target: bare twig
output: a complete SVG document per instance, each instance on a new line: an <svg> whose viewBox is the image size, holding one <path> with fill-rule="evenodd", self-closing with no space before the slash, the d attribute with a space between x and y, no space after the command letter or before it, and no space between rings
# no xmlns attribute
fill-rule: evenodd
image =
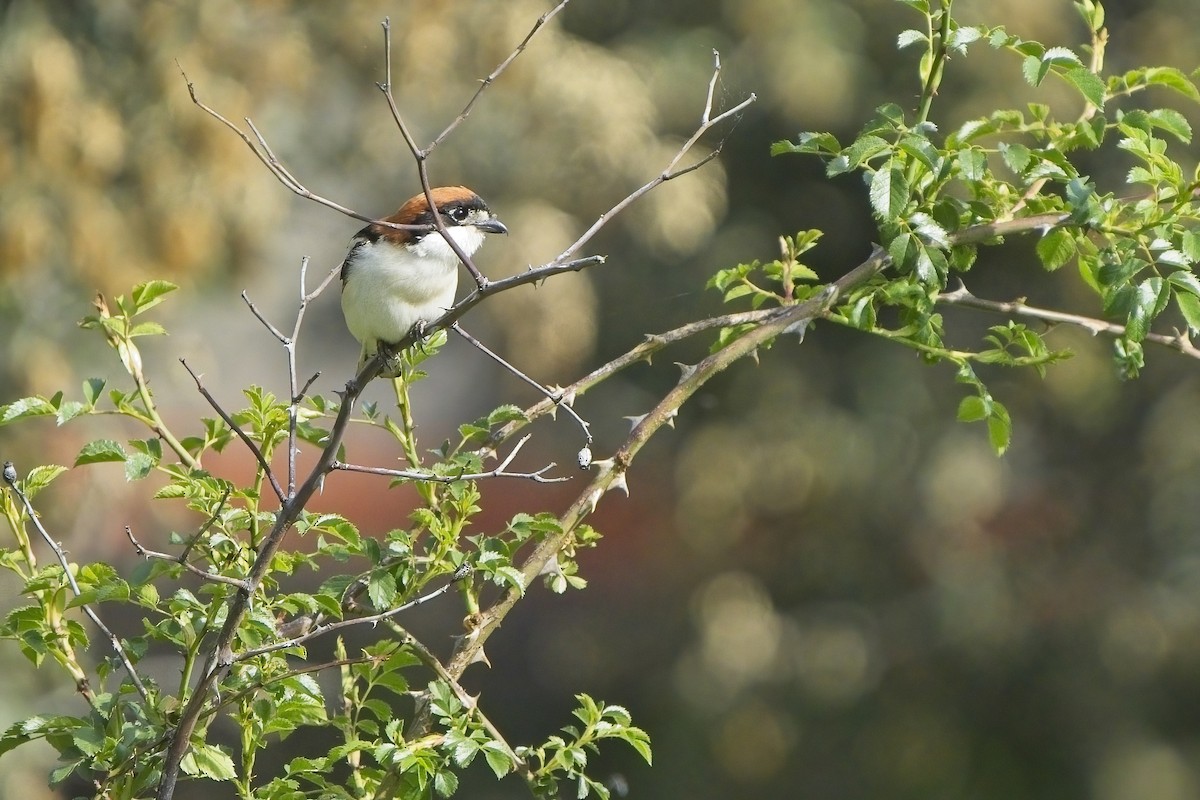
<svg viewBox="0 0 1200 800"><path fill-rule="evenodd" d="M736 105L716 115L712 115L715 89L721 69L720 54L714 50L714 71L710 81L704 107L698 127L677 151L660 174L631 193L603 214L572 244L558 256L554 263L566 260L576 253L589 241L616 215L657 186L699 168L716 157L723 147L724 140L708 154L693 164L677 169L679 163L711 128L730 118L735 118L756 101L756 95L752 94Z"/></svg>
<svg viewBox="0 0 1200 800"><path fill-rule="evenodd" d="M181 358L180 362L192 377L198 390L201 394L227 425L243 442L254 456L281 503L286 501L286 497L262 451L258 446L219 404L203 385L200 375L193 370L185 359Z"/></svg>
<svg viewBox="0 0 1200 800"><path fill-rule="evenodd" d="M334 201L311 191L296 179L285 167L250 119L244 120L255 136L248 134L233 122L199 99L195 86L180 66L180 71L185 81L192 102L204 112L211 116L239 137L273 176L290 191L299 196L334 210L344 215L364 222L400 230L429 231L429 225L405 225L374 218L348 208Z"/></svg>
<svg viewBox="0 0 1200 800"><path fill-rule="evenodd" d="M590 425L571 406L575 395L570 395L561 390L553 391L525 374L463 329L457 321L449 326L453 330L473 346L505 368L520 380L533 387L560 408L566 411L580 426L585 436L586 444L590 445L593 440L590 430Z"/></svg>
<svg viewBox="0 0 1200 800"><path fill-rule="evenodd" d="M529 480L539 483L555 483L567 481L570 477L559 477L547 478L544 474L556 466L553 462L533 472L511 472L507 469L520 450L530 438L528 434L520 439L503 461L493 470L476 473L461 473L450 475L443 475L429 472L354 465L336 461L331 465L332 469L378 475L401 479L448 484L466 480L482 480L490 478L512 478Z"/></svg>
<svg viewBox="0 0 1200 800"><path fill-rule="evenodd" d="M1062 324L1084 329L1093 335L1103 334L1115 338L1124 336L1128 330L1125 326L1099 319L1028 305L1021 301L996 301L975 297L962 284L955 290L937 295L937 303L992 312L1022 318L1039 320L1049 324ZM1173 349L1189 357L1200 359L1200 348L1195 347L1186 333L1178 332L1172 335L1148 332L1143 339Z"/></svg>
<svg viewBox="0 0 1200 800"><path fill-rule="evenodd" d="M428 602L449 591L461 578L470 573L464 570L461 576L456 572L448 583L426 594L417 597L393 609L375 614L340 620L317 626L302 634L286 640L246 650L235 657L235 662L245 661L259 655L298 646L310 640L334 631L357 625L374 625L391 618L403 612Z"/></svg>
<svg viewBox="0 0 1200 800"><path fill-rule="evenodd" d="M487 287L488 281L477 268L471 258L449 234L444 222L436 210L426 163L430 150L420 148L408 128L396 103L392 89L391 44L391 33L390 18L385 18L381 24L384 36L385 80L376 84L383 94L393 118L416 163L420 182L437 231L468 271L479 288Z"/></svg>
<svg viewBox="0 0 1200 800"><path fill-rule="evenodd" d="M571 0L561 0L557 5L540 16L522 41L496 69L481 81L478 88L461 112L424 150L427 155L445 140L469 115L485 90L496 81L515 59L521 55L534 37L543 27L547 23L562 10Z"/></svg>
<svg viewBox="0 0 1200 800"><path fill-rule="evenodd" d="M74 596L79 598L82 592L72 572L71 565L61 545L52 538L41 522L27 495L17 483L15 470L11 462L5 462L3 472L3 479L21 502L27 516L41 537L54 553L63 571L64 576ZM105 625L91 605L86 603L81 605L82 611L106 637L143 701L149 703L149 694L119 638Z"/></svg>
<svg viewBox="0 0 1200 800"><path fill-rule="evenodd" d="M244 590L246 586L245 581L224 576L218 573L211 573L196 567L179 556L172 555L168 553L151 550L144 546L135 538L130 525L125 525L124 530L128 538L138 554L143 557L173 562L177 563L189 572L211 582L227 584Z"/></svg>

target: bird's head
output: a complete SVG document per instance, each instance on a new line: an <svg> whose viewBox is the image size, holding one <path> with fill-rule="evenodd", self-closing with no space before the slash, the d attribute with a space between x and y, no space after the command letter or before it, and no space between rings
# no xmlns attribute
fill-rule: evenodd
<svg viewBox="0 0 1200 800"><path fill-rule="evenodd" d="M507 228L491 211L482 198L471 189L461 186L433 188L430 193L436 210L448 232L469 257L481 246L485 233L508 233ZM373 231L379 238L436 256L458 260L437 230L400 230L376 224ZM436 224L426 194L422 192L406 201L395 213L385 218L385 221L399 224L432 226Z"/></svg>

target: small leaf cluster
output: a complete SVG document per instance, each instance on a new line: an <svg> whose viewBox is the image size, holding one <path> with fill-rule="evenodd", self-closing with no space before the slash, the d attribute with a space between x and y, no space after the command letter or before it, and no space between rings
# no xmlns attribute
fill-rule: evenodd
<svg viewBox="0 0 1200 800"><path fill-rule="evenodd" d="M632 725L629 711L618 705L602 705L584 693L575 696L580 706L573 712L582 727L567 726L562 729L562 735L553 735L541 746L517 748L517 755L529 762L541 796L558 797L558 784L564 780L575 784L575 797L580 798L595 796L603 800L609 800L611 791L605 784L590 777L585 772L590 754L598 752L598 742L604 739L615 739L626 743L649 764L652 760L649 738L645 731Z"/></svg>

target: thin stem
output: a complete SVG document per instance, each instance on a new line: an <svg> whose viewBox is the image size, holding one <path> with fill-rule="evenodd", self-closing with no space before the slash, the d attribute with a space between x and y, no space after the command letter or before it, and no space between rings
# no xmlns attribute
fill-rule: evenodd
<svg viewBox="0 0 1200 800"><path fill-rule="evenodd" d="M695 163L677 170L677 165L691 150L703 135L713 127L728 119L737 117L757 99L753 93L741 102L716 116L712 116L715 88L721 69L720 54L714 50L714 71L710 81L702 114L697 128L677 151L660 174L628 195L599 217L580 237L558 256L554 263L563 262L576 253L602 229L612 218L658 185L693 171L717 156L724 144L724 140L706 156Z"/></svg>
<svg viewBox="0 0 1200 800"><path fill-rule="evenodd" d="M583 431L587 444L591 443L593 439L590 430L590 424L583 419L573 408L568 400L573 401L574 396L567 394L561 390L553 391L528 376L463 329L457 321L449 327L473 346L502 366L519 379L534 388L569 414L577 423Z"/></svg>
<svg viewBox="0 0 1200 800"><path fill-rule="evenodd" d="M286 640L246 650L235 657L235 662L245 661L256 656L298 646L306 642L334 631L358 625L374 625L436 598L445 593L467 574L466 570L461 577L456 573L448 583L424 595L418 597L393 609L375 614L340 620L317 626L306 632Z"/></svg>
<svg viewBox="0 0 1200 800"><path fill-rule="evenodd" d="M177 563L190 573L194 574L207 581L226 584L243 590L247 587L245 581L202 570L179 557L163 552L151 550L143 546L134 536L130 525L126 525L123 529L138 555L147 558L169 561Z"/></svg>
<svg viewBox="0 0 1200 800"><path fill-rule="evenodd" d="M79 597L82 593L72 571L70 562L60 544L53 539L42 524L27 495L18 484L15 478L16 474L10 462L5 462L3 476L4 481L19 499L29 519L42 538L54 553L63 571L64 576L74 596ZM130 658L121 642L103 622L90 604L81 604L84 613L96 626L108 640L135 688L145 702L150 703L149 693L138 674Z"/></svg>
<svg viewBox="0 0 1200 800"><path fill-rule="evenodd" d="M180 362L191 376L196 384L197 389L230 429L239 437L255 457L264 475L269 482L281 504L286 501L287 497L275 477L261 449L221 406L204 386L199 374L192 370L185 359L181 358Z"/></svg>
<svg viewBox="0 0 1200 800"><path fill-rule="evenodd" d="M520 439L506 458L493 470L476 473L460 473L448 475L419 471L363 466L336 461L331 465L332 469L384 476L399 479L447 484L463 481L476 481L491 478L513 478L529 480L539 483L555 483L569 481L569 477L546 478L544 474L556 466L553 462L533 472L511 472L507 469L520 450L530 438L528 434Z"/></svg>

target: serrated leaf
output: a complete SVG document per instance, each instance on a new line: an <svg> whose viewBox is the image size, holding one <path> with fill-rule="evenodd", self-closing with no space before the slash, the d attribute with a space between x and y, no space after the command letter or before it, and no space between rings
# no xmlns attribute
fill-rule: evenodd
<svg viewBox="0 0 1200 800"><path fill-rule="evenodd" d="M1150 324L1154 317L1160 286L1155 283L1162 280L1157 278L1150 278L1137 285L1132 298L1132 307L1129 312L1126 325L1126 335L1131 341L1138 342L1144 340Z"/></svg>
<svg viewBox="0 0 1200 800"><path fill-rule="evenodd" d="M957 413L957 419L961 422L976 422L987 418L989 411L988 404L979 395L970 395L963 398L960 402Z"/></svg>
<svg viewBox="0 0 1200 800"><path fill-rule="evenodd" d="M1060 65L1071 64L1081 64L1079 57L1073 51L1068 48L1059 46L1050 48L1045 51L1042 56L1042 60L1048 62Z"/></svg>
<svg viewBox="0 0 1200 800"><path fill-rule="evenodd" d="M86 464L109 462L122 462L126 460L126 454L118 442L111 440L96 440L85 445L77 455L74 465L78 466Z"/></svg>
<svg viewBox="0 0 1200 800"><path fill-rule="evenodd" d="M1172 67L1153 67L1145 70L1143 77L1145 82L1149 85L1163 86L1174 90L1186 96L1195 101L1200 102L1200 92L1197 88L1195 83L1179 70Z"/></svg>
<svg viewBox="0 0 1200 800"><path fill-rule="evenodd" d="M233 780L237 776L236 769L232 758L217 746L200 743L193 743L190 755L195 771L189 774L198 774L219 781Z"/></svg>
<svg viewBox="0 0 1200 800"><path fill-rule="evenodd" d="M136 324L129 331L129 337L134 337L152 335L166 335L167 331L160 323L153 321L147 321Z"/></svg>
<svg viewBox="0 0 1200 800"><path fill-rule="evenodd" d="M98 401L106 384L105 380L100 378L88 378L82 385L84 399L89 407L93 407Z"/></svg>
<svg viewBox="0 0 1200 800"><path fill-rule="evenodd" d="M1065 264L1075 255L1076 249L1074 238L1068 230L1061 228L1051 230L1039 240L1036 246L1036 252L1044 268L1049 271L1056 270Z"/></svg>
<svg viewBox="0 0 1200 800"><path fill-rule="evenodd" d="M179 288L176 284L164 280L151 280L134 287L131 295L136 309L134 313L140 313L160 303L165 295Z"/></svg>
<svg viewBox="0 0 1200 800"><path fill-rule="evenodd" d="M126 480L130 482L142 479L148 476L158 462L157 458L150 454L144 453L135 453L128 456L125 460L125 472Z"/></svg>
<svg viewBox="0 0 1200 800"><path fill-rule="evenodd" d="M910 233L905 233L898 236L889 243L888 248L888 253L894 266L898 268L905 266L908 262L910 250L917 244L915 236Z"/></svg>
<svg viewBox="0 0 1200 800"><path fill-rule="evenodd" d="M1152 110L1146 114L1147 118L1153 126L1169 132L1183 143L1190 143L1192 138L1192 129L1186 118L1179 112L1173 109L1164 108Z"/></svg>
<svg viewBox="0 0 1200 800"><path fill-rule="evenodd" d="M889 150L891 146L888 141L876 135L864 135L848 146L842 154L846 159L848 168L853 169L868 161L873 157Z"/></svg>
<svg viewBox="0 0 1200 800"><path fill-rule="evenodd" d="M444 798L449 797L457 790L459 781L457 776L453 771L447 770L443 770L436 773L434 777L433 784L434 789L438 795Z"/></svg>
<svg viewBox="0 0 1200 800"><path fill-rule="evenodd" d="M909 29L900 33L897 39L897 49L903 49L912 45L928 41L928 38L924 32L913 29Z"/></svg>
<svg viewBox="0 0 1200 800"><path fill-rule="evenodd" d="M88 410L86 405L78 401L63 401L59 406L56 416L57 424L61 426Z"/></svg>
<svg viewBox="0 0 1200 800"><path fill-rule="evenodd" d="M1168 278L1168 282L1177 288L1191 293L1200 297L1200 278L1196 274L1189 271L1179 271L1171 274Z"/></svg>
<svg viewBox="0 0 1200 800"><path fill-rule="evenodd" d="M67 471L67 467L59 465L40 465L31 469L24 482L23 487L27 497L32 498L56 478Z"/></svg>
<svg viewBox="0 0 1200 800"><path fill-rule="evenodd" d="M1011 441L1011 420L1006 409L1001 403L993 401L992 413L987 420L989 440L997 456L1004 455Z"/></svg>
<svg viewBox="0 0 1200 800"><path fill-rule="evenodd" d="M942 248L950 248L949 236L945 229L934 220L930 215L923 212L917 212L910 216L908 221L914 232L926 242L934 246Z"/></svg>
<svg viewBox="0 0 1200 800"><path fill-rule="evenodd" d="M896 220L907 204L909 192L907 181L902 171L890 160L877 170L871 179L869 191L870 202L878 217L884 221Z"/></svg>
<svg viewBox="0 0 1200 800"><path fill-rule="evenodd" d="M985 177L987 169L987 159L985 153L978 148L972 148L958 153L956 158L961 177L965 180L973 182L981 181Z"/></svg>
<svg viewBox="0 0 1200 800"><path fill-rule="evenodd" d="M57 410L50 402L40 397L26 397L0 407L0 425L6 424L25 417L40 416L55 414Z"/></svg>
<svg viewBox="0 0 1200 800"><path fill-rule="evenodd" d="M1177 305L1189 329L1194 333L1200 332L1200 298L1193 294L1176 292L1174 296Z"/></svg>
<svg viewBox="0 0 1200 800"><path fill-rule="evenodd" d="M1087 101L1098 108L1102 109L1106 99L1106 86L1102 79L1083 66L1067 70L1064 74L1064 78L1082 94Z"/></svg>
<svg viewBox="0 0 1200 800"><path fill-rule="evenodd" d="M982 37L982 31L978 28L971 26L956 28L946 40L946 47L965 54L967 45L978 40Z"/></svg>
<svg viewBox="0 0 1200 800"><path fill-rule="evenodd" d="M1035 87L1039 85L1048 72L1050 64L1035 56L1030 55L1023 59L1022 64L1022 75L1028 84Z"/></svg>
<svg viewBox="0 0 1200 800"><path fill-rule="evenodd" d="M376 571L371 574L368 583L368 594L375 608L381 611L390 608L395 600L397 591L396 577L390 572L384 571Z"/></svg>
<svg viewBox="0 0 1200 800"><path fill-rule="evenodd" d="M1017 143L1010 144L1004 143L1000 143L999 148L1002 158L1007 166L1015 173L1020 174L1024 172L1028 167L1032 159L1032 154L1028 147Z"/></svg>

